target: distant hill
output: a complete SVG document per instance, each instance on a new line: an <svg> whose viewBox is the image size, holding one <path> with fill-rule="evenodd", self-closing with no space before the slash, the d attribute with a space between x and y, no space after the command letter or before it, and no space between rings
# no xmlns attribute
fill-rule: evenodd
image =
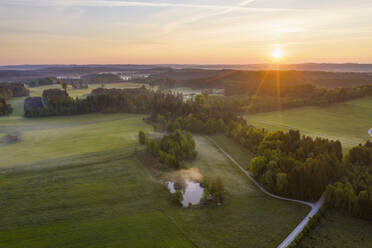
<svg viewBox="0 0 372 248"><path fill-rule="evenodd" d="M13 82L26 82L35 80L40 78L47 77L74 77L74 78L90 74L122 72L139 73L151 74L169 70L170 68L163 67L159 66L141 65L21 65L17 66L0 66L0 82L12 81Z"/></svg>
<svg viewBox="0 0 372 248"><path fill-rule="evenodd" d="M311 84L319 87L326 88L347 87L372 84L372 73L342 72L307 71L281 71L278 76L277 71L256 71L234 70L212 70L190 69L178 69L159 73L151 76L154 81L166 78L177 81L176 86L189 87L197 89L225 88L230 85L234 84L245 85L251 85L255 88L260 82L264 82L265 85L275 85L279 76L281 84L284 85L291 86L303 84Z"/></svg>
<svg viewBox="0 0 372 248"><path fill-rule="evenodd" d="M270 66L263 64L239 65L187 65L165 64L163 65L28 65L0 66L0 82L8 82L6 81L26 83L40 78L49 77L82 77L90 74L111 73L115 73L119 72L123 73L151 75L151 79L155 80L162 79L171 79L176 81L178 85L186 85L191 84L192 87L204 88L207 87L219 87L227 81L240 81L259 80L261 72L267 70ZM292 75L291 80L298 78L298 80L310 82L321 87L330 87L351 86L371 83L372 73L372 64L326 64L309 63L305 64L295 64L281 65L280 70L289 72L284 74ZM201 86L196 85L199 78L203 82ZM208 80L209 86L203 84Z"/></svg>
<svg viewBox="0 0 372 248"><path fill-rule="evenodd" d="M318 71L341 72L372 72L372 64L345 63L344 64L326 63L305 63L301 64L284 64L280 65L279 70L287 70L310 71ZM176 65L168 64L162 66L170 67L176 69L184 69L188 68L193 69L198 69L219 70L223 69L246 70L267 70L272 66L268 64L246 64L226 65L222 64L218 65Z"/></svg>

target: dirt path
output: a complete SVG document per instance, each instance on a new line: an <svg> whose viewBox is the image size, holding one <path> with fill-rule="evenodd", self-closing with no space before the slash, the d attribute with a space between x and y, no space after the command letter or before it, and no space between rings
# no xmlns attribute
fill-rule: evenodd
<svg viewBox="0 0 372 248"><path fill-rule="evenodd" d="M325 200L324 195L316 202L314 203L304 201L288 198L283 197L275 195L269 192L254 179L247 170L246 170L235 160L226 152L220 147L216 141L211 138L208 139L231 161L263 192L271 197L281 200L289 201L298 203L306 205L311 207L311 211L307 215L286 238L277 248L284 248L288 246L304 228L312 217L316 214L323 205Z"/></svg>

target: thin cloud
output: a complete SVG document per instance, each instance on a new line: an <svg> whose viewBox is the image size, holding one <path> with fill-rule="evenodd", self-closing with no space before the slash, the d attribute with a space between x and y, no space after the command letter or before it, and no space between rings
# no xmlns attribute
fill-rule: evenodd
<svg viewBox="0 0 372 248"><path fill-rule="evenodd" d="M255 0L246 1L236 6L226 5L197 4L178 3L162 2L152 2L130 1L125 1L117 0L119 1L97 0L88 0L84 1L80 0L13 0L9 1L9 0L4 2L5 4L14 5L27 5L50 6L69 6L102 7L152 7L163 8L167 7L184 8L196 8L200 9L221 10L226 13L237 10L244 11L264 12L281 11L299 11L295 9L279 8L253 8L245 7L246 3L245 2L249 3L255 1Z"/></svg>
<svg viewBox="0 0 372 248"><path fill-rule="evenodd" d="M252 11L252 8L247 8L246 5L250 4L256 1L257 0L246 0L242 2L235 6L231 6L221 11L217 11L207 14L203 15L195 16L186 20L170 23L165 27L165 32L169 32L181 25L189 24L204 19L221 15L224 15L238 10L245 9L251 9Z"/></svg>

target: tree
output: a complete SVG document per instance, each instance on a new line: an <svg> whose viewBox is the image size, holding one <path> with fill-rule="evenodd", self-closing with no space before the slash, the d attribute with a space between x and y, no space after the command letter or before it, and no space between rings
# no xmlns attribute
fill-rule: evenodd
<svg viewBox="0 0 372 248"><path fill-rule="evenodd" d="M65 82L63 82L62 85L62 87L67 94L67 90L68 84Z"/></svg>
<svg viewBox="0 0 372 248"><path fill-rule="evenodd" d="M258 157L253 158L251 162L250 169L250 170L255 178L257 178L259 177L265 172L266 168L267 161L266 157L262 156L258 156Z"/></svg>
<svg viewBox="0 0 372 248"><path fill-rule="evenodd" d="M139 131L139 143L143 145L144 144L146 143L147 137L143 131Z"/></svg>
<svg viewBox="0 0 372 248"><path fill-rule="evenodd" d="M287 193L288 181L287 174L282 172L281 173L277 173L276 178L277 190L281 193Z"/></svg>
<svg viewBox="0 0 372 248"><path fill-rule="evenodd" d="M204 95L200 94L198 94L197 96L196 94L195 101L199 107L203 106L205 102L205 98Z"/></svg>
<svg viewBox="0 0 372 248"><path fill-rule="evenodd" d="M5 116L10 115L13 111L13 109L11 105L6 103L6 101L5 100L0 98L0 116Z"/></svg>

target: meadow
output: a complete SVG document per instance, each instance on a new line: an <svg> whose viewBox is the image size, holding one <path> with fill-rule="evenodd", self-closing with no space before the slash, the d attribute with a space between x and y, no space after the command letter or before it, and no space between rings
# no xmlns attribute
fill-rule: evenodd
<svg viewBox="0 0 372 248"><path fill-rule="evenodd" d="M26 119L22 117L20 99L13 99L17 111L12 116L0 118L0 134L18 133L20 140L11 144L1 144L0 149L1 164L0 169L0 243L6 247L159 247L207 247L272 247L280 243L309 210L307 206L272 199L260 192L211 142L207 136L196 136L198 156L196 160L187 163L187 167L199 170L203 176L214 177L222 174L227 195L225 203L221 206L196 206L189 208L181 208L170 203L165 185L137 159L135 152L145 148L137 145L138 131L152 132L152 127L143 121L144 115L124 114L97 114L36 119ZM247 166L251 157L243 148L223 136L215 136L214 138L238 160Z"/></svg>
<svg viewBox="0 0 372 248"><path fill-rule="evenodd" d="M367 221L354 218L337 211L331 210L326 213L326 215L321 220L303 239L299 244L297 248L310 248L314 247L321 248L367 248L371 247L372 241L372 223Z"/></svg>
<svg viewBox="0 0 372 248"><path fill-rule="evenodd" d="M60 158L66 156L116 149L122 147L133 144L137 138L137 134L140 129L146 131L150 130L150 127L143 122L144 115L97 114L36 119L29 119L23 118L23 102L25 98L13 98L8 102L13 105L14 111L11 116L0 118L0 135L15 134L20 137L21 141L13 144L3 145L0 150L0 156L2 160L0 167L5 167L19 165L50 159ZM61 88L57 85L30 88L30 96L41 96L43 91L48 88ZM108 84L104 87L111 88L131 88L140 85L131 83L121 83L119 84ZM90 89L80 90L69 89L69 95L72 91L78 97L85 97L88 93ZM89 87L98 87L96 84Z"/></svg>
<svg viewBox="0 0 372 248"><path fill-rule="evenodd" d="M0 178L0 196L2 200L0 207L0 242L5 247L133 247L195 247L160 208L167 206L166 193L161 185L155 182L151 176L133 156L133 146L128 148L68 157L31 164L26 168L2 171Z"/></svg>
<svg viewBox="0 0 372 248"><path fill-rule="evenodd" d="M345 149L349 149L352 147L365 142L372 137L368 136L368 131L372 126L372 97L368 97L341 103L339 103L324 107L304 107L282 111L247 115L245 117L248 123L258 127L262 127L271 130L283 130L296 129L300 130L302 134L309 135L315 137L317 136L341 141Z"/></svg>

